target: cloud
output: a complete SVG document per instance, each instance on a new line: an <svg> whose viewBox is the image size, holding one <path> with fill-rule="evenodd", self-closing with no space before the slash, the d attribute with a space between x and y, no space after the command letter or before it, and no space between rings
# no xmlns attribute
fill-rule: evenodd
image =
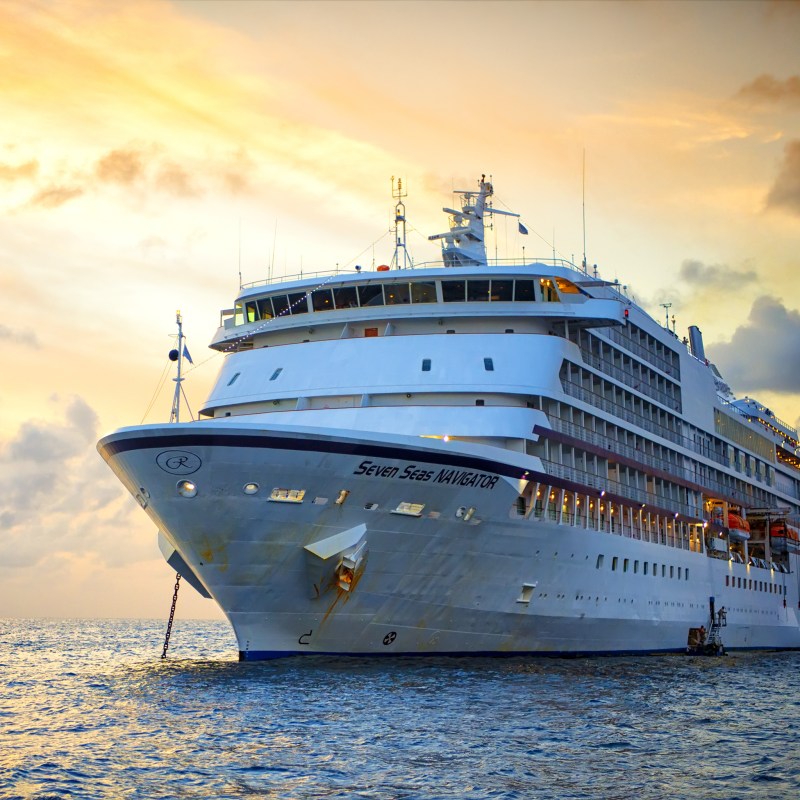
<svg viewBox="0 0 800 800"><path fill-rule="evenodd" d="M22 178L32 178L37 174L39 165L36 160L31 160L23 164L17 165L11 165L0 163L0 179L12 181Z"/></svg>
<svg viewBox="0 0 800 800"><path fill-rule="evenodd" d="M768 208L781 208L800 215L800 140L795 140L788 143L785 148L784 159L779 173L766 201Z"/></svg>
<svg viewBox="0 0 800 800"><path fill-rule="evenodd" d="M697 260L687 259L680 266L680 277L684 283L703 288L735 290L749 283L755 282L757 278L756 271L751 269L743 270L737 270L723 264L717 264L707 265Z"/></svg>
<svg viewBox="0 0 800 800"><path fill-rule="evenodd" d="M0 443L0 525L0 565L7 567L35 566L56 553L93 554L102 561L117 561L121 558L136 559L138 549L132 545L124 557L116 544L120 530L131 527L130 517L137 507L98 456L95 449L99 421L94 410L80 396L66 399L55 396L51 400L58 408L57 419L34 419L24 422L10 439Z"/></svg>
<svg viewBox="0 0 800 800"><path fill-rule="evenodd" d="M156 179L156 185L161 189L173 195L185 197L191 197L198 196L200 193L192 184L191 178L186 170L179 165L173 162L167 162L162 167Z"/></svg>
<svg viewBox="0 0 800 800"><path fill-rule="evenodd" d="M76 186L71 187L59 186L52 186L52 187L40 190L29 202L28 206L44 208L50 209L60 207L71 200L84 194L84 189Z"/></svg>
<svg viewBox="0 0 800 800"><path fill-rule="evenodd" d="M760 104L770 104L785 105L789 107L800 107L800 76L792 76L782 81L768 74L764 74L758 77L753 81L739 89L734 97L741 100L754 102Z"/></svg>
<svg viewBox="0 0 800 800"><path fill-rule="evenodd" d="M101 181L129 185L142 178L144 171L143 155L139 150L113 150L98 160L95 170L96 177Z"/></svg>
<svg viewBox="0 0 800 800"><path fill-rule="evenodd" d="M0 340L5 340L17 344L21 344L38 349L40 344L34 332L30 330L17 330L0 323Z"/></svg>
<svg viewBox="0 0 800 800"><path fill-rule="evenodd" d="M800 312L786 308L778 298L763 296L756 299L752 306L748 320L734 331L730 341L708 345L706 349L710 359L716 364L725 379L737 393L754 393L760 391L771 391L779 393L800 393Z"/></svg>

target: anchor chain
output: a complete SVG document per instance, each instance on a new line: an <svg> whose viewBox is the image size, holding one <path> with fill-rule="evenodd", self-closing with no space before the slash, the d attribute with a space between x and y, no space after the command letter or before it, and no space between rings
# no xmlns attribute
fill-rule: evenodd
<svg viewBox="0 0 800 800"><path fill-rule="evenodd" d="M165 638L163 649L161 656L162 659L166 659L174 618L180 583L181 577L180 573L176 573L176 581L174 587L174 591Z"/></svg>

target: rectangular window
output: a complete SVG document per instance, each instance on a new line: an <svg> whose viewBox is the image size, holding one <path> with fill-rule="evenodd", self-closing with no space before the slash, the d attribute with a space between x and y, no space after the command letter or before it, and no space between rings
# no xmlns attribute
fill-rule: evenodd
<svg viewBox="0 0 800 800"><path fill-rule="evenodd" d="M276 317L289 315L289 303L286 295L276 295L271 298L274 311Z"/></svg>
<svg viewBox="0 0 800 800"><path fill-rule="evenodd" d="M491 358L484 358L484 367L486 371L494 371L493 359Z"/></svg>
<svg viewBox="0 0 800 800"><path fill-rule="evenodd" d="M320 312L334 309L332 291L329 289L317 289L312 292L312 307L315 312Z"/></svg>
<svg viewBox="0 0 800 800"><path fill-rule="evenodd" d="M644 575L648 575L649 562L643 562L643 573Z"/></svg>
<svg viewBox="0 0 800 800"><path fill-rule="evenodd" d="M597 556L596 567L596 569L600 569L602 567L604 559L604 554L603 556L602 554Z"/></svg>
<svg viewBox="0 0 800 800"><path fill-rule="evenodd" d="M482 301L489 301L490 280L469 280L467 283L467 300L471 302Z"/></svg>
<svg viewBox="0 0 800 800"><path fill-rule="evenodd" d="M514 300L518 302L535 302L535 297L534 282L531 280L515 280L514 296Z"/></svg>
<svg viewBox="0 0 800 800"><path fill-rule="evenodd" d="M674 566L671 565L670 568L670 578L674 578Z"/></svg>
<svg viewBox="0 0 800 800"><path fill-rule="evenodd" d="M689 578L689 568L685 568L684 573L684 578L687 582Z"/></svg>
<svg viewBox="0 0 800 800"><path fill-rule="evenodd" d="M679 580L682 579L682 567L679 566L677 576Z"/></svg>
<svg viewBox="0 0 800 800"><path fill-rule="evenodd" d="M466 295L466 281L455 281L450 280L441 282L443 302L464 302Z"/></svg>
<svg viewBox="0 0 800 800"><path fill-rule="evenodd" d="M306 491L302 489L292 489L274 488L271 493L269 499L272 502L297 503L302 503Z"/></svg>
<svg viewBox="0 0 800 800"><path fill-rule="evenodd" d="M288 298L289 306L291 314L296 315L308 313L308 295L302 292L288 294Z"/></svg>
<svg viewBox="0 0 800 800"><path fill-rule="evenodd" d="M436 285L432 282L415 282L411 284L411 298L413 303L431 303L436 302Z"/></svg>
<svg viewBox="0 0 800 800"><path fill-rule="evenodd" d="M283 368L277 368L273 373L270 378L269 380L272 381L276 380L281 373Z"/></svg>
<svg viewBox="0 0 800 800"><path fill-rule="evenodd" d="M431 367L431 359L423 359L422 362L422 371L430 371Z"/></svg>
<svg viewBox="0 0 800 800"><path fill-rule="evenodd" d="M269 319L273 317L273 313L272 304L270 298L264 298L258 301L258 306L260 317L263 321Z"/></svg>
<svg viewBox="0 0 800 800"><path fill-rule="evenodd" d="M379 306L384 305L383 292L383 286L380 284L371 284L373 285L358 286L358 294L361 307L372 306Z"/></svg>
<svg viewBox="0 0 800 800"><path fill-rule="evenodd" d="M378 327L370 327L364 329L364 336L368 338L371 337L378 337Z"/></svg>
<svg viewBox="0 0 800 800"><path fill-rule="evenodd" d="M729 577L727 574L725 577L725 585L728 586L729 586Z"/></svg>
<svg viewBox="0 0 800 800"><path fill-rule="evenodd" d="M384 287L385 305L409 304L410 298L409 283L399 283L397 284L386 284Z"/></svg>
<svg viewBox="0 0 800 800"><path fill-rule="evenodd" d="M258 309L256 304L253 300L245 304L245 310L246 322L251 323L260 320Z"/></svg>
<svg viewBox="0 0 800 800"><path fill-rule="evenodd" d="M666 577L666 565L663 565L662 563L661 570L661 576L662 578Z"/></svg>
<svg viewBox="0 0 800 800"><path fill-rule="evenodd" d="M342 287L333 289L334 308L339 309L355 308L358 307L358 299L356 287L350 286L348 287Z"/></svg>
<svg viewBox="0 0 800 800"><path fill-rule="evenodd" d="M612 558L612 571L616 571L618 564L618 556L617 558L616 556Z"/></svg>
<svg viewBox="0 0 800 800"><path fill-rule="evenodd" d="M658 567L657 563L654 562L652 565L652 575L655 577L657 577L657 567Z"/></svg>
<svg viewBox="0 0 800 800"><path fill-rule="evenodd" d="M625 557L623 564L623 572L627 572L628 571L629 563L629 559Z"/></svg>
<svg viewBox="0 0 800 800"><path fill-rule="evenodd" d="M513 300L513 296L514 282L511 280L491 280L491 288L490 297L492 302L505 302Z"/></svg>
<svg viewBox="0 0 800 800"><path fill-rule="evenodd" d="M639 562L640 561L636 560L634 562L634 574L638 574L639 566Z"/></svg>

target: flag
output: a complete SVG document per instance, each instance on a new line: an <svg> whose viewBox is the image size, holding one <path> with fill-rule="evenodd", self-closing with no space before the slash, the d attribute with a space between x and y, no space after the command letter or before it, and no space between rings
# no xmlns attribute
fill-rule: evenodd
<svg viewBox="0 0 800 800"><path fill-rule="evenodd" d="M183 351L183 355L190 364L193 364L193 361L188 350L187 346L184 344Z"/></svg>
<svg viewBox="0 0 800 800"><path fill-rule="evenodd" d="M518 222L518 227L519 233L524 235L528 235L528 229L520 222Z"/></svg>

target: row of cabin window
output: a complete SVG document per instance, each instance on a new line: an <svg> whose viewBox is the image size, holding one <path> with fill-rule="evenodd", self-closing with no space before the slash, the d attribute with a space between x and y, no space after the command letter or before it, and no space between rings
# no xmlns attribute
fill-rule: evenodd
<svg viewBox="0 0 800 800"><path fill-rule="evenodd" d="M676 578L675 572L676 566L661 564L661 577L667 578L667 570L669 570L669 578ZM677 579L689 580L689 569L678 566L677 569ZM642 575L648 575L650 571L649 568L651 562L642 561ZM617 571L619 564L619 557L612 556L611 571ZM622 571L627 573L629 570L631 559L627 558L623 558L623 567ZM633 574L639 574L640 560L633 560ZM658 564L652 561L652 577L658 577ZM603 566L604 558L603 554L597 557L596 568L599 569Z"/></svg>
<svg viewBox="0 0 800 800"><path fill-rule="evenodd" d="M786 587L774 584L768 582L734 576L726 575L725 585L734 588L741 588L782 595L786 594Z"/></svg>
<svg viewBox="0 0 800 800"><path fill-rule="evenodd" d="M493 359L488 357L483 359L484 367L486 371L494 371ZM421 370L424 371L431 371L431 359L422 359Z"/></svg>
<svg viewBox="0 0 800 800"><path fill-rule="evenodd" d="M341 309L390 305L437 303L436 282L414 282L390 284L372 284L315 290L308 294L301 292L277 295L246 302L243 311L237 305L235 325L248 323L275 317ZM457 280L441 282L443 302L515 302L558 301L559 297L552 281L548 279L538 281L541 295L538 299L534 280Z"/></svg>

